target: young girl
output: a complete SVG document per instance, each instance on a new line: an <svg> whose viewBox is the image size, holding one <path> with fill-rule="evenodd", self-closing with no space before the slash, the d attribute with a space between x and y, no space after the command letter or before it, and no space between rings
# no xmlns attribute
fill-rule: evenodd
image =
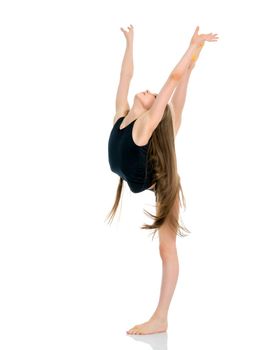
<svg viewBox="0 0 280 350"><path fill-rule="evenodd" d="M161 291L158 306L149 320L145 323L136 325L126 333L130 334L149 334L167 331L167 319L169 306L176 286L179 268L176 246L176 235L186 236L179 231L191 232L178 223L180 198L178 193L181 193L185 208L185 201L178 174L174 140L179 129L184 105L189 77L205 41L217 41L217 34L198 34L199 27L197 26L190 42L188 49L169 75L165 83L158 94L146 90L135 95L133 105L130 109L127 99L130 82L133 74L133 35L134 29L131 24L127 32L122 29L126 39L126 49L122 65L119 84L116 99L116 112L108 144L108 157L111 170L120 177L114 205L107 217L112 220L118 207L123 186L124 179L132 192L138 193L148 189L154 191L156 199L156 216L144 211L155 220L151 225L144 224L141 228L146 229L154 229L154 235L158 230L159 240L159 250L162 261L163 270Z"/></svg>

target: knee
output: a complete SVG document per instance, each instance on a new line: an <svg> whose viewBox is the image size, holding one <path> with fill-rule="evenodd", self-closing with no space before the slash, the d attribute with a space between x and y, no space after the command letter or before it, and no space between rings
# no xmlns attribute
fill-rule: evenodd
<svg viewBox="0 0 280 350"><path fill-rule="evenodd" d="M176 242L170 242L167 244L160 243L159 248L160 255L163 261L164 260L165 260L173 257L177 255Z"/></svg>

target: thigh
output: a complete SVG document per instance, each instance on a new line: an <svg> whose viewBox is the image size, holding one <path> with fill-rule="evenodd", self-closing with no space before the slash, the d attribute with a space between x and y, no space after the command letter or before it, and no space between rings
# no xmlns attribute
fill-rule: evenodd
<svg viewBox="0 0 280 350"><path fill-rule="evenodd" d="M175 113L174 108L172 103L169 103L170 107L172 118L174 134L174 140L177 135L179 129L181 125L181 115L180 117L175 115Z"/></svg>
<svg viewBox="0 0 280 350"><path fill-rule="evenodd" d="M155 188L154 190L156 183L155 183L150 187L149 186L148 190L155 191Z"/></svg>
<svg viewBox="0 0 280 350"><path fill-rule="evenodd" d="M176 137L181 124L181 120L179 120L175 123L174 127L174 131L175 137Z"/></svg>
<svg viewBox="0 0 280 350"><path fill-rule="evenodd" d="M164 249L174 248L174 245L176 245L176 241L177 233L170 225L170 216L173 215L178 221L179 215L179 194L178 194L171 210L162 226L160 227L159 232L159 243L161 248Z"/></svg>

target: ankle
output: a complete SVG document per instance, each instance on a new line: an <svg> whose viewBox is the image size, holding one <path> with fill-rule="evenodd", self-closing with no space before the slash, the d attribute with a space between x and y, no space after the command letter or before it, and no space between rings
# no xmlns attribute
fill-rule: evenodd
<svg viewBox="0 0 280 350"><path fill-rule="evenodd" d="M155 312L150 319L153 320L157 320L161 322L167 322L167 315L165 314L160 313L156 312Z"/></svg>
<svg viewBox="0 0 280 350"><path fill-rule="evenodd" d="M204 45L204 43L200 43L193 54L191 58L191 62L193 63L193 66L197 60Z"/></svg>

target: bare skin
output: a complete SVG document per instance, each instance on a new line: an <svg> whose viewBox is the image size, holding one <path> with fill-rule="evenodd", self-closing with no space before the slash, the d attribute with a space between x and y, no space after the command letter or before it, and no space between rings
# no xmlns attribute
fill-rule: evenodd
<svg viewBox="0 0 280 350"><path fill-rule="evenodd" d="M146 322L136 325L127 332L127 334L150 334L163 332L167 331L168 325L168 321L167 319L169 306L177 283L179 272L179 265L176 246L176 232L171 230L167 219L161 227L159 231L159 249L162 262L162 278L160 296L157 308L156 309L150 319ZM179 211L179 198L177 198L171 211L178 219Z"/></svg>
<svg viewBox="0 0 280 350"><path fill-rule="evenodd" d="M177 283L179 272L179 265L176 246L176 241L177 233L170 227L170 215L174 215L178 220L179 212L179 198L178 196L166 220L159 230L159 246L160 256L162 260L162 277L160 295L158 304L154 312L148 321L136 325L127 331L127 334L149 334L166 332L168 327L168 311ZM174 100L174 108L173 124L176 136L180 124L181 112L184 102L185 90L191 73L205 41L217 41L216 34L198 34L199 27L197 27L191 41L193 49L197 45L193 55L184 69L184 76L181 78L183 58L178 64L179 70L176 70L176 76L182 79L183 84L178 86L176 104ZM145 144L151 135L145 129L145 112L150 108L154 101L155 96L147 90L146 94L143 92L136 95L133 105L122 123L121 128L126 126L131 122L136 119L133 139L140 145ZM123 77L131 76L132 67L131 50L130 44L130 56L125 56L124 64L127 74ZM128 110L127 102L123 108L121 102L113 122L122 115L124 110ZM133 26L128 32L123 32L130 43L133 41ZM120 91L126 91L126 87L120 86ZM184 59L189 56L183 56ZM174 120L177 121L175 126ZM155 183L154 185L149 188L155 187Z"/></svg>
<svg viewBox="0 0 280 350"><path fill-rule="evenodd" d="M159 249L162 262L162 278L159 302L157 307L150 319L143 323L136 325L127 331L127 334L148 334L159 333L167 331L168 325L168 311L177 283L179 272L179 265L176 246L176 233L171 230L167 220L161 227L159 231ZM188 79L203 46L203 45L198 49L195 56L190 64L185 78ZM177 219L179 214L179 199L178 197L172 209Z"/></svg>

